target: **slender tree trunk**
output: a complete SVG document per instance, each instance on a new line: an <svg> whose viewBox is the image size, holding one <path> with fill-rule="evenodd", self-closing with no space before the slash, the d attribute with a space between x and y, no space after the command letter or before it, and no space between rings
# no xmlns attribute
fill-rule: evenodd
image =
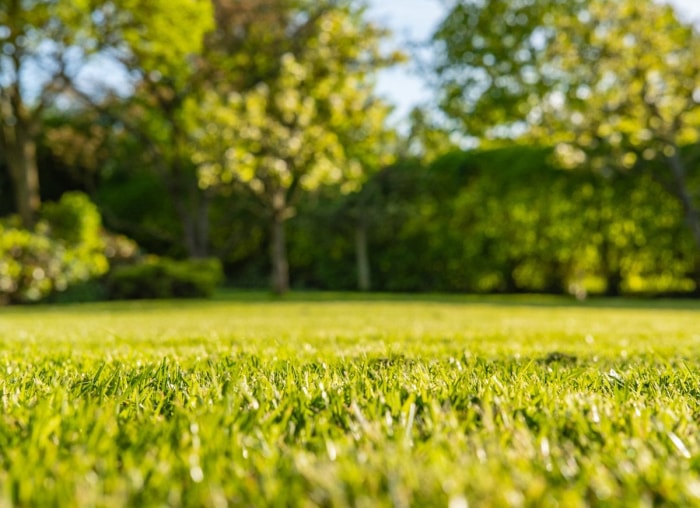
<svg viewBox="0 0 700 508"><path fill-rule="evenodd" d="M6 125L1 126L4 131L3 136L4 140L5 156L12 182L16 209L25 228L31 228L34 224L41 204L37 158L36 142L31 137L26 127L18 123L13 127Z"/></svg>
<svg viewBox="0 0 700 508"><path fill-rule="evenodd" d="M198 188L187 188L185 183L170 175L168 186L169 191L174 203L182 228L182 239L187 255L191 258L206 258L209 254L209 241L210 225L209 214L210 196Z"/></svg>
<svg viewBox="0 0 700 508"><path fill-rule="evenodd" d="M183 226L184 243L187 253L190 258L205 258L209 256L209 241L210 227L209 212L210 198L206 195L202 193L193 200L189 206L183 204L179 206L180 210L181 221Z"/></svg>
<svg viewBox="0 0 700 508"><path fill-rule="evenodd" d="M179 214L183 230L183 241L188 257L193 258L206 258L209 253L209 244L208 246L209 233L208 203L197 203L192 210L186 209Z"/></svg>
<svg viewBox="0 0 700 508"><path fill-rule="evenodd" d="M210 225L209 215L210 201L211 200L207 193L201 193L201 197L197 211L197 244L196 257L205 258L209 256L209 247Z"/></svg>
<svg viewBox="0 0 700 508"><path fill-rule="evenodd" d="M286 247L286 243L285 224L290 212L287 205L287 195L288 191L283 188L278 188L272 192L270 205L271 205L270 258L272 267L271 280L272 292L277 295L281 295L288 292L290 286L289 279L289 270Z"/></svg>
<svg viewBox="0 0 700 508"><path fill-rule="evenodd" d="M358 285L358 289L361 291L369 291L371 287L371 278L369 260L367 232L367 225L366 220L360 219L356 225L355 239Z"/></svg>
<svg viewBox="0 0 700 508"><path fill-rule="evenodd" d="M270 249L272 269L272 289L275 294L280 295L286 293L289 289L289 271L286 248L285 227L285 217L283 212L275 212L272 214L271 229L271 242Z"/></svg>
<svg viewBox="0 0 700 508"><path fill-rule="evenodd" d="M187 208L183 207L179 214L182 227L182 231L184 246L188 256L191 258L196 257L197 243L194 218Z"/></svg>
<svg viewBox="0 0 700 508"><path fill-rule="evenodd" d="M513 294L518 292L518 287L514 276L514 272L517 265L515 262L508 262L506 267L503 273L503 284L502 291L507 294Z"/></svg>
<svg viewBox="0 0 700 508"><path fill-rule="evenodd" d="M622 284L624 279L620 268L620 264L617 256L607 237L605 232L603 232L603 238L600 251L603 275L606 284L605 295L611 297L620 296L622 293Z"/></svg>

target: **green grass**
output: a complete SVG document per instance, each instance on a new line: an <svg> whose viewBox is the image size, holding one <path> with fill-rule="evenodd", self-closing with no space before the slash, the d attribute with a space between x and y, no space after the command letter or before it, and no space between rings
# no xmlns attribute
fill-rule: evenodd
<svg viewBox="0 0 700 508"><path fill-rule="evenodd" d="M700 505L700 302L601 300L579 303L551 297L474 297L302 294L278 301L259 293L228 293L211 302L152 302L0 308L0 506L26 505L57 506L451 506Z"/></svg>

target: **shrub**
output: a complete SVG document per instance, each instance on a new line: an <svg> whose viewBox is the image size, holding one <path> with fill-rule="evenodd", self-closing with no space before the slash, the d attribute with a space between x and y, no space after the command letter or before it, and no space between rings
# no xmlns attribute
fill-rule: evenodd
<svg viewBox="0 0 700 508"><path fill-rule="evenodd" d="M73 192L64 194L59 203L47 203L43 206L37 225L31 230L22 228L16 216L0 222L0 303L18 303L39 301L55 291L63 291L72 285L82 283L106 273L108 266L104 243L101 236L101 219L96 206L82 193Z"/></svg>
<svg viewBox="0 0 700 508"><path fill-rule="evenodd" d="M60 274L63 263L63 253L64 249L45 234L36 233L3 223L0 227L0 303L6 303L38 300L47 294L56 286L65 283Z"/></svg>
<svg viewBox="0 0 700 508"><path fill-rule="evenodd" d="M223 280L223 273L219 259L202 259L178 261L167 258L148 256L137 264L117 266L111 271L107 279L108 296L113 299L139 299L209 297Z"/></svg>
<svg viewBox="0 0 700 508"><path fill-rule="evenodd" d="M95 204L91 202L87 196L80 192L68 192L63 195L58 203L45 203L41 215L49 226L49 235L65 246L65 263L63 269L66 280L64 284L56 289L62 290L75 283L82 283L107 272L109 265L105 252L105 241L103 236L101 216Z"/></svg>

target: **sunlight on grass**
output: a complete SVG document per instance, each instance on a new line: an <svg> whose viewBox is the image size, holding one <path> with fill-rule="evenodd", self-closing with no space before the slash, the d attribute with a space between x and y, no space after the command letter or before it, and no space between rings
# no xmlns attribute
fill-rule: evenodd
<svg viewBox="0 0 700 508"><path fill-rule="evenodd" d="M0 309L0 386L3 411L0 422L0 504L258 506L288 504L315 506L460 506L700 504L700 374L700 316L696 302L639 302L629 301L576 303L562 299L428 297L424 299L384 296L365 299L338 295L299 295L287 300L271 300L261 294L235 293L211 302L146 302Z"/></svg>

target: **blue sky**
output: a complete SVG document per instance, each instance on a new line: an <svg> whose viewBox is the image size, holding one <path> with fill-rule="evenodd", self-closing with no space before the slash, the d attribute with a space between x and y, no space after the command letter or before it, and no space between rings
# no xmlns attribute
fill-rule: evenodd
<svg viewBox="0 0 700 508"><path fill-rule="evenodd" d="M446 13L443 4L440 0L369 0L371 17L394 30L394 38L398 46L405 41L421 41L429 37L436 25ZM413 106L430 99L430 92L415 71L405 68L382 72L378 84L379 93L397 106L395 116L402 119ZM700 24L700 0L669 0L679 11L681 20L690 20Z"/></svg>
<svg viewBox="0 0 700 508"><path fill-rule="evenodd" d="M404 47L406 43L420 42L429 38L438 22L444 17L446 11L439 0L370 0L370 8L369 15L383 25L390 27L394 34L393 43L397 46ZM413 106L429 99L431 94L415 70L406 65L399 68L383 71L378 82L378 92L388 100L397 106L396 116L400 118L405 116Z"/></svg>

